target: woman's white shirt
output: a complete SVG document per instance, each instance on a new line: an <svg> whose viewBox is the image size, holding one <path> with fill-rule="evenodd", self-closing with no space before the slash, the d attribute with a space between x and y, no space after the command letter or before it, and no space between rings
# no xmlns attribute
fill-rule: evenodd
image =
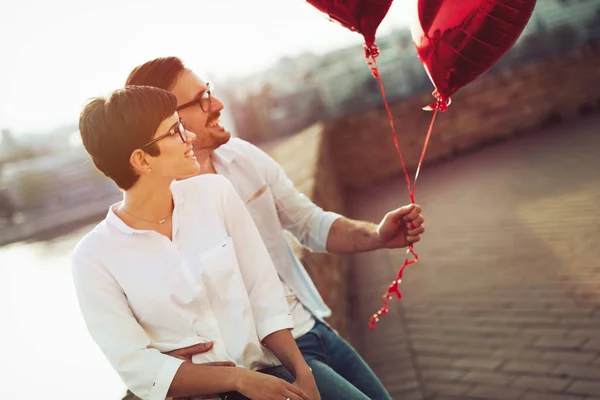
<svg viewBox="0 0 600 400"><path fill-rule="evenodd" d="M162 353L208 341L215 342L212 351L194 356L192 362L231 361L242 367L257 369L281 363L261 343L263 338L276 331L294 327L279 278L259 233L248 211L228 180L218 175L202 175L191 179L174 183L171 188L175 205L172 222L172 241L154 231L136 230L125 224L110 208L105 219L80 241L74 251L72 264L75 287L81 310L90 334L128 387L141 399L163 400L182 361Z"/></svg>

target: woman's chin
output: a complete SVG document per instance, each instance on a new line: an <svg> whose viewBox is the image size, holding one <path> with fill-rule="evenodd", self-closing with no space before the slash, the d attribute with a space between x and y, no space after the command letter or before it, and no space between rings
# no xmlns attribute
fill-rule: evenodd
<svg viewBox="0 0 600 400"><path fill-rule="evenodd" d="M194 163L189 167L184 170L181 171L176 178L176 180L180 180L192 177L196 175L200 172L200 166L198 162L194 158Z"/></svg>

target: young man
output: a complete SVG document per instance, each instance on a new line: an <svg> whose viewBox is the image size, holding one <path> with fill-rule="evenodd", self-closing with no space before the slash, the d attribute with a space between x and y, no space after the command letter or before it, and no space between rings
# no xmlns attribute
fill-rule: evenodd
<svg viewBox="0 0 600 400"><path fill-rule="evenodd" d="M179 113L188 128L198 136L194 149L203 173L219 174L229 179L248 208L259 230L277 270L288 301L294 322L293 334L315 377L323 400L389 400L390 396L372 371L352 347L323 322L331 313L300 261L295 257L286 240L284 230L290 231L304 246L319 252L344 253L361 252L384 248L399 248L418 241L424 231L422 211L418 205L405 206L388 213L379 225L361 221L355 221L334 213L324 211L295 189L293 184L278 164L260 149L245 141L230 137L230 133L218 123L223 104L212 94L213 88L184 66L181 60L175 57L155 59L137 67L130 73L125 85L145 85L163 88L176 95ZM172 353L180 357L204 350L202 345Z"/></svg>
<svg viewBox="0 0 600 400"><path fill-rule="evenodd" d="M106 218L79 242L73 254L73 273L76 291L83 316L91 335L130 390L145 400L164 400L167 396L214 398L219 392L227 399L320 400L314 378L291 333L292 321L276 271L253 220L229 181L218 175L203 175L175 182L198 172L199 166L192 147L196 136L184 128L176 111L176 99L172 94L159 88L130 86L114 92L107 98L97 98L87 104L81 114L79 126L83 143L95 165L123 191L123 201L110 207ZM214 342L213 351L195 355L193 360L181 360L162 353L210 341ZM197 365L224 361L242 367Z"/></svg>

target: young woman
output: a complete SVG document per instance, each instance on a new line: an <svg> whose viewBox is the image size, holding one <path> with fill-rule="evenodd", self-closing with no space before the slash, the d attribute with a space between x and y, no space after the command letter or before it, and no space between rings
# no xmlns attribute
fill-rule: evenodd
<svg viewBox="0 0 600 400"><path fill-rule="evenodd" d="M246 208L228 181L217 175L204 175L175 183L178 178L193 175L200 168L191 147L196 135L185 130L177 115L175 97L167 91L151 87L131 86L114 92L106 99L94 99L85 106L80 116L79 128L84 146L98 169L115 182L123 192L123 201L110 207L106 218L81 240L74 251L72 264L77 296L89 332L130 390L142 399L162 400L167 397L210 398L244 398L270 400L320 400L315 381L290 332L293 325L281 285L269 255ZM214 344L210 352L195 355L189 362L166 354L175 350L209 341ZM295 377L294 384L256 370L277 368L282 363ZM224 359L242 368L201 365Z"/></svg>

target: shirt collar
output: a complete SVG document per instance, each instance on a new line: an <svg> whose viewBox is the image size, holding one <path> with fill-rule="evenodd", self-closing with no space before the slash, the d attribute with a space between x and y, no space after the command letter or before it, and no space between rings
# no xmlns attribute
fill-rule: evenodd
<svg viewBox="0 0 600 400"><path fill-rule="evenodd" d="M110 206L107 214L106 219L107 223L122 232L126 234L131 235L135 233L147 233L148 230L135 229L126 224L121 218L117 216L113 209L118 207L122 202L118 202ZM173 197L174 207L173 213L175 213L178 207L184 203L184 197L180 191L176 189L176 185L171 185L171 192Z"/></svg>
<svg viewBox="0 0 600 400"><path fill-rule="evenodd" d="M212 155L213 161L216 161L223 166L227 166L231 164L235 158L235 152L229 150L227 144L227 143L214 150ZM229 139L232 140L233 138Z"/></svg>

